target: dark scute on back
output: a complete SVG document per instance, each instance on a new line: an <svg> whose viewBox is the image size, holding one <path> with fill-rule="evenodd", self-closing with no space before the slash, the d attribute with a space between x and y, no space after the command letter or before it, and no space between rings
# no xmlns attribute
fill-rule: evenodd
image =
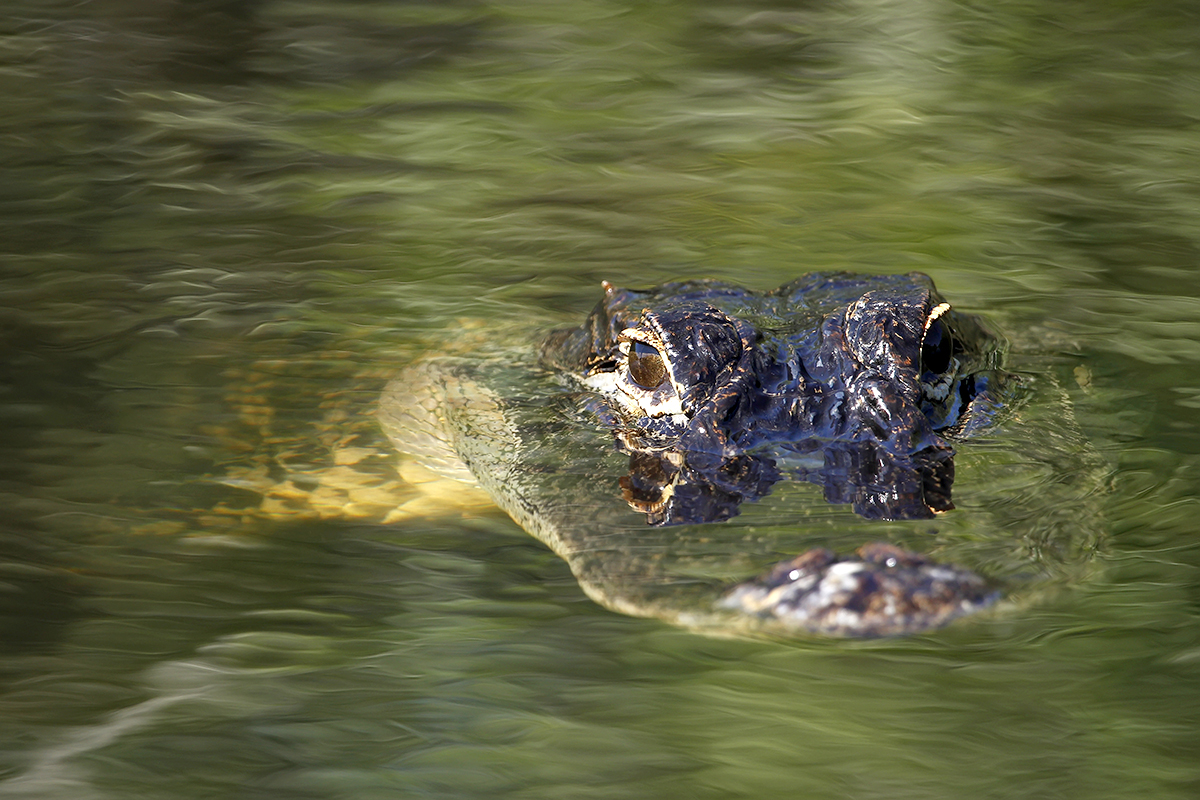
<svg viewBox="0 0 1200 800"><path fill-rule="evenodd" d="M649 311L644 314L644 324L656 333L663 346L663 355L674 383L681 388L680 398L685 414L694 415L719 387L729 384L733 377L743 350L742 336L734 319L705 303L689 301L658 311Z"/></svg>
<svg viewBox="0 0 1200 800"><path fill-rule="evenodd" d="M892 290L874 290L863 295L848 308L845 317L845 337L847 345L861 368L881 375L884 380L894 383L906 394L916 393L920 354L924 331L925 319L915 315L898 315L892 312L909 300L909 293Z"/></svg>
<svg viewBox="0 0 1200 800"><path fill-rule="evenodd" d="M605 283L605 297L599 301L582 326L554 331L544 340L540 353L540 362L547 367L578 373L585 372L599 365L613 364L616 357L615 347L621 332L636 324L648 307L659 307L665 300L667 308L695 301L705 304L712 299L720 297L736 297L745 291L739 287L714 281L684 281L664 284L654 289L642 291L620 288Z"/></svg>

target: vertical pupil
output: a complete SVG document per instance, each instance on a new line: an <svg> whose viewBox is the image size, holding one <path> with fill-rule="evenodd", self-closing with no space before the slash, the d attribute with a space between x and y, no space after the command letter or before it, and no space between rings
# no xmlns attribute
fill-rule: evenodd
<svg viewBox="0 0 1200 800"><path fill-rule="evenodd" d="M666 370L664 362L658 351L654 347L634 340L628 356L628 363L629 375L633 382L645 389L652 389L658 387L666 377Z"/></svg>
<svg viewBox="0 0 1200 800"><path fill-rule="evenodd" d="M953 339L942 321L938 319L933 321L926 332L921 351L922 372L943 373L949 368L953 349Z"/></svg>

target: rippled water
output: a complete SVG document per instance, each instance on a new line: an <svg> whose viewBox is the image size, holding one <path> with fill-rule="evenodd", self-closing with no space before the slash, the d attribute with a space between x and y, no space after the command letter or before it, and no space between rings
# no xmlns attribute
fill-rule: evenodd
<svg viewBox="0 0 1200 800"><path fill-rule="evenodd" d="M1188 3L897 3L345 2L13 3L0 24L0 309L3 521L0 530L0 795L27 798L765 797L1193 797L1200 789L1200 641L1196 533L1200 404L1200 144L1200 18ZM440 495L411 469L401 476L369 413L382 385L408 361L475 330L521 336L580 319L597 299L600 279L641 286L681 277L712 276L766 288L812 269L928 272L957 307L982 312L1062 375L1077 419L1110 469L1077 515L1100 547L1082 582L987 620L908 640L772 643L712 639L602 610L582 594L565 565L476 495Z"/></svg>

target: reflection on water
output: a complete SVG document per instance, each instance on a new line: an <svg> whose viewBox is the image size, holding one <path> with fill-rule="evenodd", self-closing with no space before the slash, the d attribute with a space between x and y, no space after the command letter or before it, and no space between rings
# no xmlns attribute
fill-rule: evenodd
<svg viewBox="0 0 1200 800"><path fill-rule="evenodd" d="M15 0L0 27L0 144L2 484L7 510L0 532L0 794L29 797L760 796L785 785L798 795L1192 797L1197 786L1195 513L1200 305L1197 301L1197 17L1185 3L994 4L589 3L225 2L56 5ZM702 275L766 288L816 268L928 272L959 309L987 311L1035 368L1059 375L1082 426L1114 469L1110 486L1025 527L1080 525L1104 550L1082 583L931 637L870 643L757 644L709 639L603 611L585 599L566 567L497 512L395 462L369 414L381 388L407 361L489 321L525 335L582 319L602 278L637 287ZM956 505L979 474L993 491L1074 479L1051 463L1032 482L1018 464L989 464L986 448L955 479Z"/></svg>

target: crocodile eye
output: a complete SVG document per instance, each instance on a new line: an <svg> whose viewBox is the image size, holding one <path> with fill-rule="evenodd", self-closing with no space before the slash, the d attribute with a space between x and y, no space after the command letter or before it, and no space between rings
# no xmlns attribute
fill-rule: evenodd
<svg viewBox="0 0 1200 800"><path fill-rule="evenodd" d="M653 389L662 384L666 376L666 366L660 353L653 347L638 341L634 341L628 355L628 369L631 380L640 387L648 390Z"/></svg>
<svg viewBox="0 0 1200 800"><path fill-rule="evenodd" d="M930 372L936 374L942 374L949 368L953 349L953 339L945 325L940 319L934 319L927 328L922 345L921 354L922 372Z"/></svg>

